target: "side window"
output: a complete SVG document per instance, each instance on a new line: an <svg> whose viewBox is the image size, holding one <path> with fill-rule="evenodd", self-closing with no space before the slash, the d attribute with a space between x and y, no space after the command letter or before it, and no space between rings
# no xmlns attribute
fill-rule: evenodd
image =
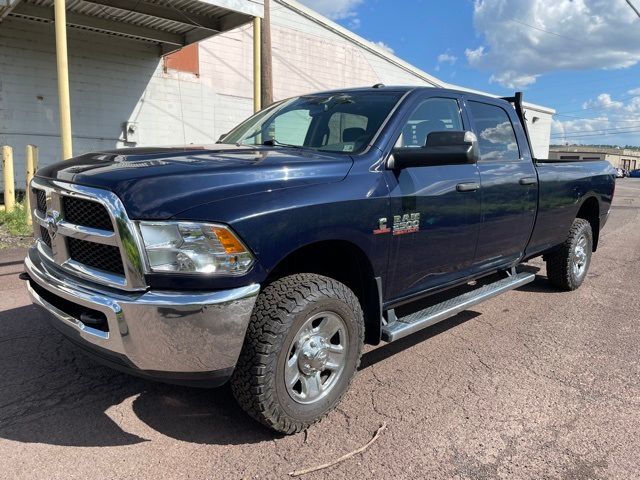
<svg viewBox="0 0 640 480"><path fill-rule="evenodd" d="M403 128L402 132L395 146L407 148L417 148L425 146L428 134L432 132L445 131L460 131L464 130L459 105L457 99L447 98L429 98L416 107L416 108Z"/></svg>
<svg viewBox="0 0 640 480"><path fill-rule="evenodd" d="M507 113L502 107L471 101L468 104L470 109L477 134L481 161L516 161L520 159L520 155L515 133L511 122Z"/></svg>

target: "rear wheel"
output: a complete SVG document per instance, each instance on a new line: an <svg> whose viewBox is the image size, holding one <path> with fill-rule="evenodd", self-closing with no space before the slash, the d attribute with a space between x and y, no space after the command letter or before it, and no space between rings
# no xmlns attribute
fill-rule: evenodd
<svg viewBox="0 0 640 480"><path fill-rule="evenodd" d="M330 278L312 274L296 274L276 281L266 287L258 298L247 332L244 345L231 382L232 390L237 401L247 413L270 428L285 433L299 432L319 420L338 404L350 384L359 363L363 343L364 327L363 315L358 299L348 287Z"/></svg>
<svg viewBox="0 0 640 480"><path fill-rule="evenodd" d="M586 277L591 260L593 243L593 234L590 223L586 220L577 218L574 221L567 239L559 250L547 256L546 261L548 278L553 285L564 290L574 290L580 287Z"/></svg>

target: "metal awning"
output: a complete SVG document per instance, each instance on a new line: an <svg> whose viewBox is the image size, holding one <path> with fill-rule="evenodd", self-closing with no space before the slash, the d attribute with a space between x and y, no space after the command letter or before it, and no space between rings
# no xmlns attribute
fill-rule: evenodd
<svg viewBox="0 0 640 480"><path fill-rule="evenodd" d="M68 27L159 44L165 53L250 22L254 18L263 16L263 0L67 0L66 5ZM0 23L5 18L19 18L25 20L50 23L54 21L54 0L0 0Z"/></svg>

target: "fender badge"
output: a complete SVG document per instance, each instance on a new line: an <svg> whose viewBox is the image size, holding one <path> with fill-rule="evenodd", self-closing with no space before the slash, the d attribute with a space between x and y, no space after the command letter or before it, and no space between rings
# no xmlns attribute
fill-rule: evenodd
<svg viewBox="0 0 640 480"><path fill-rule="evenodd" d="M393 225L393 235L399 235L413 233L418 232L420 228L420 213L409 213L411 214L397 215L394 216Z"/></svg>
<svg viewBox="0 0 640 480"><path fill-rule="evenodd" d="M392 228L387 227L387 218L385 217L378 219L379 227L373 230L374 235L384 234L392 232L393 235L400 235L419 232L420 228L420 213L408 213L410 214L394 215Z"/></svg>
<svg viewBox="0 0 640 480"><path fill-rule="evenodd" d="M379 228L373 230L373 234L376 235L383 234L391 232L391 229L387 227L387 218L385 217L379 219Z"/></svg>

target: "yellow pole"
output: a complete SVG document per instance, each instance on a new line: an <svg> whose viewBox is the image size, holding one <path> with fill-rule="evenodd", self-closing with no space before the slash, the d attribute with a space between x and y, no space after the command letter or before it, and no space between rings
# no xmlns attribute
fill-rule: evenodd
<svg viewBox="0 0 640 480"><path fill-rule="evenodd" d="M3 176L4 184L4 200L5 210L8 214L13 211L15 206L15 188L14 179L13 156L13 149L9 146L2 146L2 153Z"/></svg>
<svg viewBox="0 0 640 480"><path fill-rule="evenodd" d="M25 203L27 215L27 221L28 225L32 225L32 212L30 204L30 183L37 169L38 159L38 148L34 145L27 145L26 150L26 178Z"/></svg>
<svg viewBox="0 0 640 480"><path fill-rule="evenodd" d="M59 107L60 111L60 131L62 150L62 158L67 159L72 157L72 136L70 106L67 43L66 26L66 9L65 0L55 0L55 24L57 67Z"/></svg>
<svg viewBox="0 0 640 480"><path fill-rule="evenodd" d="M253 92L254 100L254 112L261 110L261 17L255 17L253 21L253 76L254 88Z"/></svg>

